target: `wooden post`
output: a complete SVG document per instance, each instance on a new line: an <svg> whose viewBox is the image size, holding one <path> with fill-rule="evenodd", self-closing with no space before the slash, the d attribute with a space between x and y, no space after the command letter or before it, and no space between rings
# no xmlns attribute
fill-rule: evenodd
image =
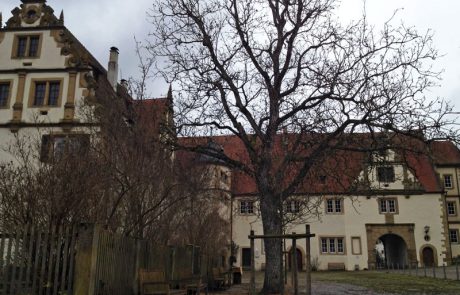
<svg viewBox="0 0 460 295"><path fill-rule="evenodd" d="M250 287L250 293L251 295L255 294L255 266L254 239L254 232L252 229L250 232L251 239L250 237L250 245L251 253L250 251L251 257L251 268Z"/></svg>
<svg viewBox="0 0 460 295"><path fill-rule="evenodd" d="M310 239L308 236L306 239L306 260L305 264L306 270L306 295L311 295L311 251L310 247L311 247L310 243ZM306 233L307 235L310 234L310 226L308 223L306 226Z"/></svg>
<svg viewBox="0 0 460 295"><path fill-rule="evenodd" d="M446 266L447 265L443 264L443 271L444 279L446 280L447 279L446 272Z"/></svg>
<svg viewBox="0 0 460 295"><path fill-rule="evenodd" d="M291 249L292 253L292 261L291 266L293 274L294 288L294 295L298 295L298 275L297 270L298 272L297 265L297 248L296 243L297 239L295 238L296 237L292 238L292 245ZM297 233L293 232L292 234L294 235Z"/></svg>
<svg viewBox="0 0 460 295"><path fill-rule="evenodd" d="M75 271L74 274L74 295L93 295L95 287L95 279L94 277L96 269L97 248L99 240L100 227L90 224L82 224L78 230L78 239L76 245Z"/></svg>
<svg viewBox="0 0 460 295"><path fill-rule="evenodd" d="M458 261L456 261L456 279L459 280L459 272Z"/></svg>

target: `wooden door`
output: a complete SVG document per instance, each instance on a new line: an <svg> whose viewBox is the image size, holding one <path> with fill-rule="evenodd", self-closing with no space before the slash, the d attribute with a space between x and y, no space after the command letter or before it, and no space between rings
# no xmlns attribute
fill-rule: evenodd
<svg viewBox="0 0 460 295"><path fill-rule="evenodd" d="M251 249L249 248L242 248L242 267L248 268L251 267Z"/></svg>
<svg viewBox="0 0 460 295"><path fill-rule="evenodd" d="M422 252L423 258L423 260L424 266L431 267L434 265L434 253L432 248L430 247L425 247Z"/></svg>

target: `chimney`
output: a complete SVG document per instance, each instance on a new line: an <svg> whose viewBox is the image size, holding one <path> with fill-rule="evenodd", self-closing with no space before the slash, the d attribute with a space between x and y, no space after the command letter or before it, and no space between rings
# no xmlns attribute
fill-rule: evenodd
<svg viewBox="0 0 460 295"><path fill-rule="evenodd" d="M118 60L119 52L118 48L114 47L110 47L110 56L108 66L107 78L109 82L112 86L115 91L117 90L118 78Z"/></svg>

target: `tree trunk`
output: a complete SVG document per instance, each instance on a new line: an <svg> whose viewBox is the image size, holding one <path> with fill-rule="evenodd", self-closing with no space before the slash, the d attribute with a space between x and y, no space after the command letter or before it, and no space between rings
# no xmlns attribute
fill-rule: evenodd
<svg viewBox="0 0 460 295"><path fill-rule="evenodd" d="M282 265L282 254L281 239L265 239L265 245L266 265L265 270L264 285L262 290L263 294L281 294L283 290ZM279 211L281 204L279 198L272 194L265 194L261 198L261 202L260 206L263 225L264 235L282 235L282 224Z"/></svg>

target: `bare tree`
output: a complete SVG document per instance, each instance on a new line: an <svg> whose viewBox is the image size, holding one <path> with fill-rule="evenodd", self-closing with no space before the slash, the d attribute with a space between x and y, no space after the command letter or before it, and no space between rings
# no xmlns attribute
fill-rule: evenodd
<svg viewBox="0 0 460 295"><path fill-rule="evenodd" d="M212 129L215 134L233 134L245 146L246 161L200 145L188 149L209 154L244 172L254 179L257 184L264 234L282 234L283 203L312 172L312 167L333 152L341 149L368 150L381 148L382 143L376 143L383 131L387 137L401 134L421 139L458 138L448 115L451 110L450 105L441 100L424 97L424 91L437 83L440 74L433 71L430 65L438 56L437 50L432 48L432 33L419 34L414 28L392 23L391 18L379 31L367 23L366 17L346 25L340 24L334 13L339 1L328 0L154 0L154 7L151 11L152 31L150 49L153 56L164 61L159 68L168 81L175 83L178 133L182 135L209 135ZM263 293L280 293L283 287L281 269L281 242L272 239L266 241L266 266ZM288 146L279 142L283 129L290 136ZM367 132L367 140L350 134ZM386 148L393 140L386 140Z"/></svg>

